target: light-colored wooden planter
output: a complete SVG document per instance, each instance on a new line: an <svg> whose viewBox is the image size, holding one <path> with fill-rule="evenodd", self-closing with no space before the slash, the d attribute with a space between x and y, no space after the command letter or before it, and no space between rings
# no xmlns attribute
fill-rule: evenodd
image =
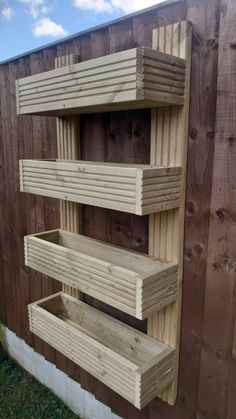
<svg viewBox="0 0 236 419"><path fill-rule="evenodd" d="M185 73L185 60L174 56L144 47L133 49L94 59L88 61L59 68L46 72L16 80L17 113L22 114L63 115L65 114L110 111L120 109L127 109L173 105L183 105L184 101Z"/></svg>
<svg viewBox="0 0 236 419"><path fill-rule="evenodd" d="M20 169L21 191L87 204L142 215L175 208L179 205L181 193L181 167L163 167L144 165L135 165L89 162L83 161L53 160L20 160Z"/></svg>
<svg viewBox="0 0 236 419"><path fill-rule="evenodd" d="M168 305L176 300L177 271L178 267L175 263L165 263L143 254L127 250L95 239L61 230L55 230L25 237L25 261L26 265L62 282L94 297L114 307L140 319L144 319L152 313Z"/></svg>
<svg viewBox="0 0 236 419"><path fill-rule="evenodd" d="M30 330L45 341L119 394L140 409L148 403L170 384L174 376L175 352L172 348L142 333L64 293L59 293L29 305Z"/></svg>

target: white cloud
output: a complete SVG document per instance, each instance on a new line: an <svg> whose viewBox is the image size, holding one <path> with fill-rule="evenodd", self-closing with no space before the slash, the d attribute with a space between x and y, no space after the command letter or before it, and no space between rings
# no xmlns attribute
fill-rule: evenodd
<svg viewBox="0 0 236 419"><path fill-rule="evenodd" d="M29 13L34 19L38 18L38 17L40 14L40 12L37 6L32 5L31 7L30 5L29 12Z"/></svg>
<svg viewBox="0 0 236 419"><path fill-rule="evenodd" d="M42 6L40 10L42 14L48 14L51 10L51 8L46 6L43 6L43 8Z"/></svg>
<svg viewBox="0 0 236 419"><path fill-rule="evenodd" d="M113 8L110 1L106 0L74 0L74 5L78 8L84 10L89 10L98 13L104 12L111 13L113 12Z"/></svg>
<svg viewBox="0 0 236 419"><path fill-rule="evenodd" d="M3 19L10 21L13 15L13 13L14 13L12 8L10 7L6 7L1 10L1 15Z"/></svg>
<svg viewBox="0 0 236 419"><path fill-rule="evenodd" d="M145 2L142 0L111 0L112 5L115 10L120 10L126 13L130 13L146 8L161 2L162 0L145 0Z"/></svg>
<svg viewBox="0 0 236 419"><path fill-rule="evenodd" d="M18 0L21 1L23 3L30 4L39 5L44 4L45 0Z"/></svg>
<svg viewBox="0 0 236 419"><path fill-rule="evenodd" d="M17 0L20 1L20 2L25 4L28 6L27 11L28 15L29 14L35 19L39 18L42 15L48 14L51 10L51 8L46 6L45 4L45 0Z"/></svg>
<svg viewBox="0 0 236 419"><path fill-rule="evenodd" d="M142 0L74 0L74 5L78 8L84 10L88 10L93 11L97 13L108 12L106 13L111 13L116 11L120 11L126 13L131 13L153 5L159 3L164 0L145 0L145 2Z"/></svg>
<svg viewBox="0 0 236 419"><path fill-rule="evenodd" d="M20 2L31 5L40 5L44 4L44 0L19 0Z"/></svg>
<svg viewBox="0 0 236 419"><path fill-rule="evenodd" d="M50 19L46 17L44 17L38 21L33 24L33 34L37 37L45 36L49 36L58 37L67 35L67 31L63 28L61 24L58 24L54 22Z"/></svg>

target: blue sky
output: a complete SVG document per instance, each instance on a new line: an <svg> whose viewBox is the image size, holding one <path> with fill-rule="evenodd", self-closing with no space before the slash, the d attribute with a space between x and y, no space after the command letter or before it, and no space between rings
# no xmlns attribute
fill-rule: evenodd
<svg viewBox="0 0 236 419"><path fill-rule="evenodd" d="M62 38L66 36L111 20L132 12L151 6L160 2L160 0L0 0L0 61L1 61L32 49Z"/></svg>

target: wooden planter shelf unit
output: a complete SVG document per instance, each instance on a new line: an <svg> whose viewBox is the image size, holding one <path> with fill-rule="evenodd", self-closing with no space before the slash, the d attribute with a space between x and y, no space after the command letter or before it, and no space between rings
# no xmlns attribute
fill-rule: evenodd
<svg viewBox="0 0 236 419"><path fill-rule="evenodd" d="M179 206L181 193L181 167L158 167L147 165L135 165L104 163L98 163L82 161L54 160L20 160L20 169L21 191L86 204L142 215L175 208Z"/></svg>
<svg viewBox="0 0 236 419"><path fill-rule="evenodd" d="M141 47L71 65L21 79L16 82L17 100L17 114L53 115L57 116L66 114L111 111L122 109L141 108L168 105L183 105L184 101L185 75L185 60L144 47Z"/></svg>
<svg viewBox="0 0 236 419"><path fill-rule="evenodd" d="M29 306L30 327L32 332L47 342L67 357L72 360L140 409L142 408L173 380L175 360L175 350L135 329L64 293L59 293L34 303Z"/></svg>
<svg viewBox="0 0 236 419"><path fill-rule="evenodd" d="M135 317L143 319L158 310L175 301L177 293L177 274L178 268L177 264L157 261L153 258L136 252L127 250L81 235L59 230L25 236L25 261L26 265L75 288Z"/></svg>
<svg viewBox="0 0 236 419"><path fill-rule="evenodd" d="M58 160L20 160L20 191L61 199L61 229L25 236L25 261L26 265L63 283L63 292L29 305L30 330L140 409L157 396L174 405L177 391L180 321L186 163L191 42L191 25L186 21L153 30L153 49L140 47L76 64L73 55L57 58L55 70L24 78L16 81L17 114L48 115L57 116ZM74 114L141 108L152 107L150 165L134 165L80 161L77 127L78 119ZM149 255L145 255L80 235L80 203L142 215L149 214ZM138 331L91 307L81 301L83 292L139 319L147 319L147 335Z"/></svg>

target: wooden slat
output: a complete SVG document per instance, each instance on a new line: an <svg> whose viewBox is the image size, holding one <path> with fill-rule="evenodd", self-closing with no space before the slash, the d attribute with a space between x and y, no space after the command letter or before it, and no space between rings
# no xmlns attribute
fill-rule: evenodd
<svg viewBox="0 0 236 419"><path fill-rule="evenodd" d="M236 266L235 251L236 235L234 215L236 211L236 172L235 168L236 156L235 142L236 138L235 104L236 90L236 56L235 52L236 42L235 22L236 14L236 4L234 0L227 0L222 4L224 13L220 13L219 30L217 92L214 146L210 215L210 226L208 240L206 280L205 285L205 299L203 309L204 324L202 333L201 360L198 387L198 411L200 416L203 411L209 416L211 414L218 418L233 419L236 413L235 374L235 360L232 353L234 341L234 327L236 308Z"/></svg>
<svg viewBox="0 0 236 419"><path fill-rule="evenodd" d="M178 390L179 395L177 403L173 408L157 399L140 412L90 375L78 368L72 370L73 363L64 357L58 367L76 380L99 400L108 406L119 416L131 419L156 419L157 415L164 419L188 419L197 416L214 416L216 405L222 397L222 393L215 391L216 396L208 399L208 411L197 410L198 378L200 367L200 357L205 318L204 313L205 274L207 257L208 223L210 217L209 204L211 189L211 177L215 140L214 134L215 104L218 51L218 35L220 12L224 15L227 1L223 3L218 0L182 0L158 6L149 11L107 26L102 29L77 36L65 43L54 45L0 66L1 89L0 102L1 111L0 126L0 186L3 205L0 205L1 221L0 225L2 249L0 265L3 269L3 276L0 276L1 290L6 309L6 317L0 320L14 331L20 330L20 336L33 345L32 335L28 330L25 307L30 300L38 281L38 273L15 262L11 275L9 267L13 267L12 256L16 251L23 254L22 237L26 231L33 232L43 228L41 215L39 223L35 223L35 206L37 198L29 194L19 194L18 169L18 158L56 158L55 143L55 118L47 118L46 129L40 135L40 126L29 117L16 118L14 106L9 103L14 100L14 86L10 95L7 74L12 63L19 67L18 77L23 77L33 73L29 63L39 57L37 61L43 63L43 67L34 70L38 72L53 68L52 62L47 65L48 54L66 54L70 51L80 54L80 59L84 60L140 45L151 46L151 30L158 25L165 25L185 19L186 13L194 28L191 81L191 103L190 130L188 157L188 184L186 214L184 294L181 347L181 359ZM106 114L88 115L82 117L81 134L83 157L88 160L103 160L148 163L149 153L149 109ZM146 217L139 217L84 205L83 212L83 225L84 233L142 251L146 251L147 234ZM57 200L38 198L46 204L46 229L56 228L58 223ZM230 397L227 414L230 419L235 419L235 377L232 373L231 381L224 386L225 391ZM17 287L16 298L20 302L16 307L24 313L25 319L19 328L11 320L15 314L12 294L15 283ZM105 310L140 328L145 332L145 322L141 322L130 316L117 312L106 306ZM216 375L214 368L212 381L218 386L223 386L224 375L220 374ZM18 120L17 134L12 142L12 138L10 118ZM50 294L52 289L47 282L42 281L42 292ZM212 350L208 357L221 362L220 354ZM202 377L202 392L207 388L209 376ZM10 243L17 240L17 246L12 254ZM60 284L53 280L54 293L59 289ZM230 329L232 324L225 320L224 329ZM13 167L15 172L13 188L8 185L13 179ZM228 340L228 353L231 354L231 341ZM93 299L92 304L103 305ZM214 305L212 298L206 304ZM10 165L10 154L14 154ZM213 331L218 326L214 322ZM235 361L231 361L232 371ZM215 282L211 282L214 291Z"/></svg>
<svg viewBox="0 0 236 419"><path fill-rule="evenodd" d="M60 64L55 70L16 81L17 103L18 114L46 114L56 115L73 113L86 113L104 109L109 110L114 110L116 105L122 109L125 105L129 108L157 106L165 103L170 105L183 104L184 94L185 60L143 47L117 53L76 64L72 64L70 60L65 67Z"/></svg>
<svg viewBox="0 0 236 419"><path fill-rule="evenodd" d="M34 118L31 122L28 127L30 133L29 137L27 134L28 141L32 142L32 147L29 151L33 154L32 158L37 156L41 158L45 157L45 147L42 146L42 138L45 138L46 123L45 119ZM27 231L32 232L40 231L45 229L45 215L44 198L40 197L36 197L36 199L28 202L30 210L29 215L27 218ZM30 289L30 298L32 302L42 297L43 290L42 283L42 275L35 271L30 278L34 284ZM39 54L32 54L30 57L30 66L28 70L33 75L44 71L43 51ZM34 347L36 351L44 355L44 350L46 345L44 345L43 341L36 336L34 336ZM23 247L23 239L21 244Z"/></svg>
<svg viewBox="0 0 236 419"><path fill-rule="evenodd" d="M132 163L149 163L149 131L150 110L142 110L115 112L103 114L90 114L81 116L81 140L82 158L86 160ZM147 217L140 217L130 214L91 206L83 205L83 234L142 252L147 251ZM122 31L119 26L120 34L112 34L112 39L108 37L108 30L95 32L80 44L79 51L82 60L104 55L133 47L132 43L128 42L122 26ZM143 331L146 331L146 321L141 321L115 309L89 296L84 296L87 302L115 317ZM119 407L118 398L108 389L84 373L81 383L105 403L112 398ZM126 43L121 48L122 42Z"/></svg>
<svg viewBox="0 0 236 419"><path fill-rule="evenodd" d="M180 208L163 213L155 214L150 216L149 233L149 253L163 260L170 261L174 261L179 264L179 275L178 298L176 302L157 313L148 319L148 334L174 347L178 353L179 347L180 324L181 314L181 298L183 258L184 222L186 161L187 149L188 127L189 91L190 58L191 50L191 25L187 22L181 22L165 27L159 28L153 31L153 48L168 53L185 58L187 62L186 73L185 104L183 108L171 108L153 109L152 113L151 142L151 147L150 156L152 164L171 165L181 165L183 177L182 182L182 192ZM175 370L175 376L172 385L159 396L173 406L175 402L177 392L178 372L178 361L176 361Z"/></svg>
<svg viewBox="0 0 236 419"><path fill-rule="evenodd" d="M20 162L20 177L21 191L34 193L40 195L52 197L90 205L143 215L150 213L178 207L181 193L181 168L177 167L159 167L144 165L133 165L60 160L52 161L24 160Z"/></svg>
<svg viewBox="0 0 236 419"><path fill-rule="evenodd" d="M165 156L164 154L164 165L165 163L166 158L168 161L168 146L170 142L166 141L165 140L165 144L166 146L164 152ZM151 207L152 208L153 208L151 198L152 197L148 196L147 201L149 204L149 211ZM153 51L149 53L151 59L153 52ZM148 90L148 86L147 84L147 88ZM178 152L177 150L177 154L178 156ZM165 131L165 126L164 129ZM169 52L168 50L167 52ZM170 228L171 230L171 227Z"/></svg>
<svg viewBox="0 0 236 419"><path fill-rule="evenodd" d="M26 265L63 283L102 301L107 304L140 319L147 317L151 313L175 301L177 286L177 265L173 263L164 263L139 253L126 250L82 235L74 234L61 230L54 231L25 237L25 261Z"/></svg>
<svg viewBox="0 0 236 419"><path fill-rule="evenodd" d="M1 132L0 161L2 178L0 182L0 191L1 199L0 210L1 220L5 219L5 222L0 222L1 244L1 269L4 280L1 284L1 288L0 293L5 294L6 301L1 308L1 311L5 307L3 320L7 323L9 328L15 330L18 334L22 326L21 321L21 307L17 298L17 283L14 272L19 262L19 255L17 250L16 243L12 240L10 232L14 225L16 217L14 217L14 207L11 202L11 198L16 190L14 185L16 181L15 177L14 158L12 150L14 150L18 159L17 138L16 122L13 117L16 110L14 105L8 99L12 90L12 80L15 76L14 71L14 66L11 65L1 69L0 78L1 99L0 97L1 108L0 125ZM8 281L11 281L11 287L8 286ZM12 258L13 253L16 256ZM9 302L9 307L7 302Z"/></svg>
<svg viewBox="0 0 236 419"><path fill-rule="evenodd" d="M159 342L107 315L64 293L60 293L29 305L30 330L76 363L82 367L140 409L152 399L162 387L171 381L174 365L175 351L164 344ZM141 383L138 387L136 382Z"/></svg>
<svg viewBox="0 0 236 419"><path fill-rule="evenodd" d="M57 137L58 159L75 159L79 158L80 152L79 134L78 127L79 122L77 116L69 116L65 117L61 117L57 118ZM62 200L60 203L60 222L61 228L77 234L81 227L81 220L80 209L77 203L69 202ZM56 69L75 64L77 57L73 54L68 54L68 55L55 58L55 65ZM80 294L78 290L63 284L63 291L66 292L75 297L80 298Z"/></svg>
<svg viewBox="0 0 236 419"><path fill-rule="evenodd" d="M142 373L140 381L140 406L144 406L149 403L155 398L157 394L155 386L153 386L153 381L154 377L159 377L160 382L159 387L160 391L168 387L168 383L172 382L175 374L176 357L173 357L171 350L168 347L161 355L158 355L158 362L159 363L155 362L155 358L149 363L149 367L146 366L138 368L140 373L142 369ZM165 375L167 367L169 370L169 374Z"/></svg>

